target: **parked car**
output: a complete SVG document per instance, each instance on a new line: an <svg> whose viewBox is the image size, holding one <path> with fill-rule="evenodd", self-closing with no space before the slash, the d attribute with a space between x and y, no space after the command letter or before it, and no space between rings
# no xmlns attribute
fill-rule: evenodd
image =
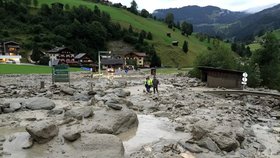
<svg viewBox="0 0 280 158"><path fill-rule="evenodd" d="M5 62L8 64L15 64L17 63L13 60L9 59Z"/></svg>
<svg viewBox="0 0 280 158"><path fill-rule="evenodd" d="M110 73L114 73L115 72L114 68L107 68L107 72Z"/></svg>

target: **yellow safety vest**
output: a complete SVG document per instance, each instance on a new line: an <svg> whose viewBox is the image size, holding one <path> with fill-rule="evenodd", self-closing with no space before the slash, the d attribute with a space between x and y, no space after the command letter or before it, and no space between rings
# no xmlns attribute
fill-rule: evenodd
<svg viewBox="0 0 280 158"><path fill-rule="evenodd" d="M153 85L152 82L154 80L150 79L148 81L148 85L151 86Z"/></svg>

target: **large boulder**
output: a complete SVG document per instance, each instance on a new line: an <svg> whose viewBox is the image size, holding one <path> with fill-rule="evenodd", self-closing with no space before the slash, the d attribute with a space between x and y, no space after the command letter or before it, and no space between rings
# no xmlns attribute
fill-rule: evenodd
<svg viewBox="0 0 280 158"><path fill-rule="evenodd" d="M80 108L74 108L65 112L65 117L73 117L79 120L82 120L82 118L88 118L92 116L93 116L94 112L93 114L93 109L90 107L82 107Z"/></svg>
<svg viewBox="0 0 280 158"><path fill-rule="evenodd" d="M55 108L55 103L51 100L47 98L43 97L33 97L35 98L31 98L25 102L25 107L32 110L50 110L54 108Z"/></svg>
<svg viewBox="0 0 280 158"><path fill-rule="evenodd" d="M82 93L75 93L73 97L72 96L71 100L78 101L89 101L91 97L86 93L84 92Z"/></svg>
<svg viewBox="0 0 280 158"><path fill-rule="evenodd" d="M79 154L82 150L82 152L86 153L87 157L94 158L124 158L124 147L122 141L117 136L106 134L83 134L81 137L80 141L76 141L72 144L75 151L76 150Z"/></svg>
<svg viewBox="0 0 280 158"><path fill-rule="evenodd" d="M18 102L11 102L13 103L9 103L9 105L7 107L3 108L3 112L6 113L14 112L20 109L21 109L22 105Z"/></svg>
<svg viewBox="0 0 280 158"><path fill-rule="evenodd" d="M32 147L33 145L33 140L30 135L29 133L25 132L16 132L18 133L13 133L10 137L9 141L5 142L8 143L5 145L9 146L13 146L14 149L19 149L17 150L24 149L28 149Z"/></svg>
<svg viewBox="0 0 280 158"><path fill-rule="evenodd" d="M67 140L71 142L75 141L76 140L81 137L81 136L80 132L72 129L73 130L68 130L64 132L63 137Z"/></svg>
<svg viewBox="0 0 280 158"><path fill-rule="evenodd" d="M61 92L68 95L72 95L73 96L75 92L75 89L68 87L64 86L62 87L61 88Z"/></svg>
<svg viewBox="0 0 280 158"><path fill-rule="evenodd" d="M206 137L202 139L197 142L197 143L199 146L207 149L214 152L220 152L220 150L216 143L210 138L208 137Z"/></svg>
<svg viewBox="0 0 280 158"><path fill-rule="evenodd" d="M126 91L122 89L117 89L117 91L116 89L114 93L119 97L126 98L124 97L130 96L130 91Z"/></svg>
<svg viewBox="0 0 280 158"><path fill-rule="evenodd" d="M237 149L239 145L237 141L233 138L229 137L225 135L219 134L211 134L210 137L213 141L215 141L217 145L218 145L220 149L228 152L232 151Z"/></svg>
<svg viewBox="0 0 280 158"><path fill-rule="evenodd" d="M138 119L136 113L135 113L131 110L127 108L122 108L122 110L112 110L114 109L106 110L100 110L95 112L94 121L91 126L91 129L89 129L93 132L105 133L112 134L119 134L128 130L129 129L138 125Z"/></svg>
<svg viewBox="0 0 280 158"><path fill-rule="evenodd" d="M52 139L54 137L58 135L59 129L54 122L50 121L40 121L38 122L37 122L30 124L26 127L26 130L31 136L35 141L41 144L45 143Z"/></svg>

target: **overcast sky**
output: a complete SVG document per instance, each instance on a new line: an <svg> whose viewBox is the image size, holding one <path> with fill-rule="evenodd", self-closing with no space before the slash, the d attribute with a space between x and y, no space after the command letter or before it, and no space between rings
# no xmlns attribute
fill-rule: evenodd
<svg viewBox="0 0 280 158"><path fill-rule="evenodd" d="M266 7L265 8L272 6L272 4L279 4L280 0L135 0L138 5L138 10L145 9L146 9L151 13L156 9L160 9L173 8L186 6L191 5L206 6L208 5L217 6L224 9L228 9L232 11L242 11L246 10L250 8L262 8L262 10L264 5ZM130 4L132 0L109 0L115 3L121 3L129 7L131 6Z"/></svg>

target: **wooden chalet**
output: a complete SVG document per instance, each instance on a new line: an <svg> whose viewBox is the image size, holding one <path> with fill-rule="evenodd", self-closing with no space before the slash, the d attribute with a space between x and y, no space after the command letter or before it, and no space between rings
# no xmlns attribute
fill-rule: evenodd
<svg viewBox="0 0 280 158"><path fill-rule="evenodd" d="M79 64L77 63L79 62L75 61L75 55L74 51L73 51L70 49L66 47L57 47L55 48L50 50L45 53L49 54L49 56L51 61L56 60L60 61L57 63L62 64L67 64L71 66Z"/></svg>
<svg viewBox="0 0 280 158"><path fill-rule="evenodd" d="M136 65L139 67L144 67L144 58L147 56L146 53L140 52L132 52L125 55L125 62L127 66L127 61L130 60L134 60L136 61Z"/></svg>
<svg viewBox="0 0 280 158"><path fill-rule="evenodd" d="M20 48L20 44L16 42L12 41L7 41L5 42L0 42L0 60L1 62L14 61L16 63L20 63L21 56L19 54Z"/></svg>
<svg viewBox="0 0 280 158"><path fill-rule="evenodd" d="M96 65L91 57L86 53L81 53L77 54L74 58L77 63L81 66L88 66L93 67L91 66L96 66Z"/></svg>

